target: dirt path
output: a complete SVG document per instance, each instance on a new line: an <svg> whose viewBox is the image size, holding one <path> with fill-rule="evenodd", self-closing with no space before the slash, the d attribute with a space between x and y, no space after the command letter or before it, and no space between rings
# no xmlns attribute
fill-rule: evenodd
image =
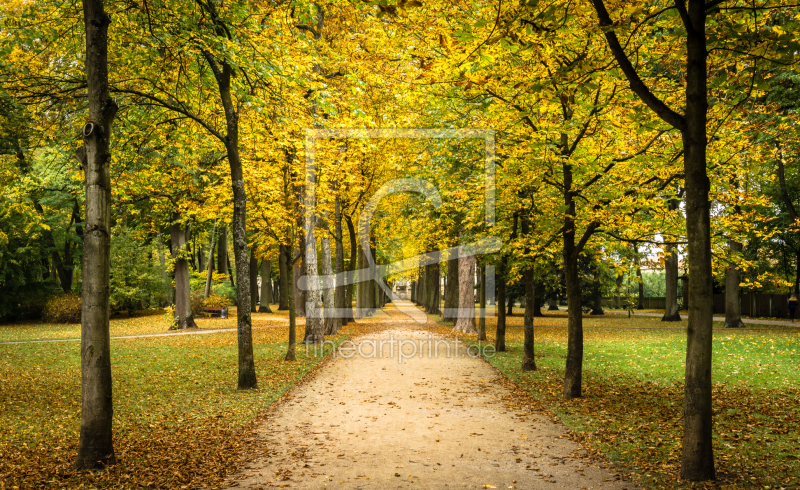
<svg viewBox="0 0 800 490"><path fill-rule="evenodd" d="M565 428L540 415L515 411L507 402L509 391L494 380L499 376L485 361L468 355L463 344L430 337L428 333L405 326L413 320L403 321L393 313L388 330L356 340L359 351L347 359L341 353L307 383L297 388L260 429L259 436L265 438L273 456L253 462L235 478L237 486L246 488L279 487L318 489L323 488L465 488L634 489L636 485L622 480L616 471L586 457L583 448L565 436Z"/></svg>

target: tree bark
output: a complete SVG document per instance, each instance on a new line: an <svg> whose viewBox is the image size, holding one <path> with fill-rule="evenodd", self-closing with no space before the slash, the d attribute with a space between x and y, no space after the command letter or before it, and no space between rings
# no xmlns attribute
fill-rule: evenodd
<svg viewBox="0 0 800 490"><path fill-rule="evenodd" d="M447 271L444 298L444 311L442 317L442 321L454 321L456 317L454 313L458 307L458 291L459 286L458 275L458 259L454 257L447 260Z"/></svg>
<svg viewBox="0 0 800 490"><path fill-rule="evenodd" d="M454 330L466 333L477 333L475 318L474 279L475 269L475 256L462 256L464 249L460 246L459 268L459 309L456 320Z"/></svg>
<svg viewBox="0 0 800 490"><path fill-rule="evenodd" d="M305 310L307 297L306 296L306 292L300 289L298 285L299 278L303 275L303 269L305 261L304 253L305 247L305 241L303 236L299 236L298 241L298 247L294 252L295 256L300 256L299 261L295 262L292 268L292 283L295 312L296 317L301 318L306 316L306 312Z"/></svg>
<svg viewBox="0 0 800 490"><path fill-rule="evenodd" d="M279 280L280 300L278 310L283 311L289 310L288 292L289 286L289 259L290 247L281 243L279 246Z"/></svg>
<svg viewBox="0 0 800 490"><path fill-rule="evenodd" d="M628 58L613 29L613 22L602 0L592 0L603 32L611 51L629 82L632 90L663 120L681 131L683 144L688 252L689 295L691 299L688 322L684 404L684 427L681 478L696 481L715 479L715 471L712 444L712 387L711 383L713 304L713 281L711 265L710 182L707 173L707 115L708 105L707 78L708 74L706 28L706 4L702 2L674 2L685 28L686 43L685 112L683 116L672 110L647 87Z"/></svg>
<svg viewBox="0 0 800 490"><path fill-rule="evenodd" d="M233 198L233 210L232 233L236 272L237 309L238 371L238 389L257 388L257 382L253 353L251 311L248 307L251 302L251 295L246 226L247 222L247 199L243 176L242 163L238 147L239 127L239 114L232 97L231 84L233 69L227 61L218 61L209 51L204 50L203 55L216 79L225 116L226 132L224 140L230 172ZM222 22L213 3L207 3L202 6L215 22Z"/></svg>
<svg viewBox="0 0 800 490"><path fill-rule="evenodd" d="M324 335L333 335L340 329L340 320L338 325L337 323L338 315L334 314L335 302L334 294L335 295L336 288L335 281L327 286L323 291L324 320L323 325L323 331ZM327 222L327 213L324 213L320 227L324 233L321 239L321 249L320 258L322 262L321 267L322 276L333 277L332 257L329 234L330 231Z"/></svg>
<svg viewBox="0 0 800 490"><path fill-rule="evenodd" d="M87 81L89 121L83 128L84 145L78 158L85 162L86 230L84 238L81 346L81 368L82 394L80 438L75 466L79 469L97 469L116 462L112 440L112 421L113 417L109 322L110 246L110 208L111 204L110 153L111 126L119 106L109 96L107 52L110 17L104 10L103 0L83 0L86 41L86 54L85 65Z"/></svg>
<svg viewBox="0 0 800 490"><path fill-rule="evenodd" d="M506 320L505 308L506 294L506 281L507 257L503 255L498 271L497 280L497 326L495 344L495 350L498 352L506 352L505 342Z"/></svg>
<svg viewBox="0 0 800 490"><path fill-rule="evenodd" d="M342 278L346 277L345 273L343 241L342 219L340 199L337 193L334 204L335 214L334 218L335 224L335 244L336 248L335 255L335 264L337 277ZM347 322L346 307L346 287L343 280L337 280L335 288L334 299L334 306L339 314L336 315L334 326L334 330L337 334Z"/></svg>
<svg viewBox="0 0 800 490"><path fill-rule="evenodd" d="M677 300L678 278L678 254L677 247L673 245L667 245L667 256L665 262L665 281L666 291L665 295L666 299L665 312L662 321L672 322L681 320L679 312Z"/></svg>
<svg viewBox="0 0 800 490"><path fill-rule="evenodd" d="M352 308L353 302L353 298L356 288L356 284L354 283L356 266L357 266L358 249L355 230L351 217L348 214L345 219L348 230L350 245L350 258L348 264L346 298L345 296L346 322L354 322L355 316Z"/></svg>
<svg viewBox="0 0 800 490"><path fill-rule="evenodd" d="M636 269L636 273L638 286L637 309L641 310L644 309L644 287L641 269L641 260L638 248L638 244L634 242L633 244L634 258Z"/></svg>
<svg viewBox="0 0 800 490"><path fill-rule="evenodd" d="M285 361L296 361L296 313L295 315L296 304L294 296L295 288L286 286L286 290L287 301L289 312L289 339ZM299 257L292 257L288 254L291 253L291 246L284 246L287 253L287 273L289 268L293 269L295 264Z"/></svg>
<svg viewBox="0 0 800 490"><path fill-rule="evenodd" d="M259 311L257 305L259 296L258 291L258 280L259 264L258 259L255 254L255 247L251 247L250 254L249 270L250 290L250 299L251 313Z"/></svg>
<svg viewBox="0 0 800 490"><path fill-rule="evenodd" d="M739 300L739 294L740 272L737 267L736 262L732 260L728 264L725 277L725 319L724 328L744 328L745 326L741 318L741 308ZM729 249L732 254L739 254L743 248L742 244L733 240L729 240L728 245Z"/></svg>
<svg viewBox="0 0 800 490"><path fill-rule="evenodd" d="M430 264L425 267L427 279L426 281L427 291L426 297L428 298L426 312L432 315L441 314L441 311L439 307L439 302L440 298L439 293L439 264Z"/></svg>
<svg viewBox="0 0 800 490"><path fill-rule="evenodd" d="M194 320L191 305L191 292L188 260L186 258L186 244L188 243L187 236L190 231L181 224L182 215L178 212L174 212L170 229L172 248L171 246L174 262L175 302L175 313L178 318L178 323L177 328L181 329L194 328L198 328Z"/></svg>
<svg viewBox="0 0 800 490"><path fill-rule="evenodd" d="M534 316L535 294L534 273L531 265L523 274L525 289L524 337L523 356L521 369L524 371L534 371L537 369L535 361L534 350Z"/></svg>
<svg viewBox="0 0 800 490"><path fill-rule="evenodd" d="M210 294L211 290L213 273L214 268L213 265L213 257L215 241L217 223L215 222L214 226L211 233L210 244L207 263L208 263L206 282L204 289L204 298L208 298Z"/></svg>
<svg viewBox="0 0 800 490"><path fill-rule="evenodd" d="M261 266L261 283L260 302L259 313L272 313L270 306L272 302L272 284L270 276L271 274L271 260L267 259L263 259Z"/></svg>
<svg viewBox="0 0 800 490"><path fill-rule="evenodd" d="M217 269L220 274L228 274L228 252L227 254L228 246L227 242L228 228L226 222L220 229L219 237L217 247Z"/></svg>
<svg viewBox="0 0 800 490"><path fill-rule="evenodd" d="M486 268L483 264L479 269L480 290L479 291L479 308L478 335L478 341L486 341L486 317L485 313L486 309Z"/></svg>
<svg viewBox="0 0 800 490"><path fill-rule="evenodd" d="M320 344L324 342L324 337L322 319L319 314L322 307L319 290L315 287L305 290L305 298L306 302L312 304L315 311L313 315L306 314L306 318L304 344ZM312 215L308 215L305 220L305 250L303 264L303 270L307 278L307 283L316 285L318 278L315 227L315 217ZM312 202L306 202L306 209L313 209L313 198L306 196L306 199ZM309 192L308 187L304 191Z"/></svg>

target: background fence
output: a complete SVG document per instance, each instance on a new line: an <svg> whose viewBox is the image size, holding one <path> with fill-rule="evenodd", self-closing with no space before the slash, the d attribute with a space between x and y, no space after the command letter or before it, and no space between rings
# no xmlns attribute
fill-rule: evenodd
<svg viewBox="0 0 800 490"><path fill-rule="evenodd" d="M741 314L745 316L757 317L788 318L788 300L791 295L781 294L744 293L740 295ZM644 297L643 302L644 309L666 309L666 297ZM714 294L714 315L725 315L725 294ZM623 308L625 302L614 297L603 298L603 307L612 308ZM679 305L682 299L679 298Z"/></svg>

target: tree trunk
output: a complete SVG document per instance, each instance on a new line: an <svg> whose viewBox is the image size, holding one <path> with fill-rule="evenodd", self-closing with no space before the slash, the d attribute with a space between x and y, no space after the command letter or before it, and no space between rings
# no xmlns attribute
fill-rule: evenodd
<svg viewBox="0 0 800 490"><path fill-rule="evenodd" d="M726 270L725 281L725 321L724 328L744 328L745 326L741 318L741 308L739 300L739 292L740 274L735 261L730 261ZM743 247L742 244L730 239L727 243L732 254L737 254L741 252Z"/></svg>
<svg viewBox="0 0 800 490"><path fill-rule="evenodd" d="M681 479L697 481L714 479L715 473L712 444L712 387L711 382L713 306L713 281L711 265L710 191L710 183L707 173L707 118L708 102L707 79L708 74L706 28L706 2L675 2L685 28L686 42L685 112L682 117L654 95L641 79L625 53L613 29L613 22L602 0L593 0L604 35L612 52L634 91L656 114L681 132L683 145L688 253L688 273L691 278L686 361L684 400L684 429L681 470Z"/></svg>
<svg viewBox="0 0 800 490"><path fill-rule="evenodd" d="M226 126L225 144L231 179L233 199L233 210L232 233L236 272L237 308L238 364L238 389L249 389L258 387L254 364L251 313L249 308L251 297L246 225L247 219L247 199L238 144L239 128L239 115L231 93L231 79L234 71L228 62L218 62L209 51L204 50L203 54L216 79L225 116ZM209 15L218 20L216 11L212 4L206 4Z"/></svg>
<svg viewBox="0 0 800 490"><path fill-rule="evenodd" d="M504 254L501 260L500 267L498 268L497 297L497 326L495 344L495 350L498 352L506 352L505 340L506 320L505 308L506 294L506 280L507 258Z"/></svg>
<svg viewBox="0 0 800 490"><path fill-rule="evenodd" d="M444 309L442 317L442 321L454 321L456 317L455 313L458 307L459 296L458 291L459 286L458 275L458 259L454 257L447 260L447 271L444 298Z"/></svg>
<svg viewBox="0 0 800 490"><path fill-rule="evenodd" d="M307 297L306 292L300 289L298 285L299 278L303 275L303 269L305 261L305 241L302 235L298 237L298 248L295 250L293 255L300 256L299 261L295 262L292 268L292 280L293 294L295 309L295 313L296 317L301 318L306 316L306 312L305 310Z"/></svg>
<svg viewBox="0 0 800 490"><path fill-rule="evenodd" d="M337 313L334 324L334 332L338 333L347 322L347 316L345 312L346 296L346 287L343 280L346 276L344 262L343 237L341 208L339 197L337 193L334 204L335 212L334 220L335 224L335 244L336 248L335 255L335 263L337 278L334 295L334 303Z"/></svg>
<svg viewBox="0 0 800 490"><path fill-rule="evenodd" d="M259 311L257 305L259 296L258 287L258 274L259 264L258 259L255 254L255 247L251 247L250 254L249 270L250 290L250 299L251 313Z"/></svg>
<svg viewBox="0 0 800 490"><path fill-rule="evenodd" d="M506 315L509 316L513 316L513 309L516 298L512 295L508 295L508 302Z"/></svg>
<svg viewBox="0 0 800 490"><path fill-rule="evenodd" d="M227 245L228 228L227 224L223 224L220 230L217 248L217 271L222 274L229 274L228 265L228 243Z"/></svg>
<svg viewBox="0 0 800 490"><path fill-rule="evenodd" d="M706 149L707 145L707 55L705 27L706 18L705 3L689 1L687 18L692 23L687 36L687 58L685 128L682 132L684 156L688 253L689 286L691 299L687 332L687 349L684 400L684 429L681 477L687 480L709 480L715 478L715 469L712 444L712 353L713 288L709 191L710 183L707 173Z"/></svg>
<svg viewBox="0 0 800 490"><path fill-rule="evenodd" d="M534 371L537 369L534 355L534 316L535 294L534 273L531 265L523 274L525 289L524 337L523 356L521 369L524 371Z"/></svg>
<svg viewBox="0 0 800 490"><path fill-rule="evenodd" d="M475 274L475 256L463 256L464 251L463 247L460 247L458 263L459 261L459 308L455 324L454 331L469 333L478 333L475 322L474 276Z"/></svg>
<svg viewBox="0 0 800 490"><path fill-rule="evenodd" d="M272 302L272 282L270 277L271 273L271 260L267 259L263 259L261 266L261 283L260 302L259 313L272 313L270 306Z"/></svg>
<svg viewBox="0 0 800 490"><path fill-rule="evenodd" d="M329 284L326 282L322 297L324 310L323 335L332 335L336 333L340 327L337 323L338 315L334 313L335 303L334 297L336 289L335 281L331 280ZM324 233L321 239L321 251L320 256L321 262L321 272L323 276L333 279L332 255L331 251L329 233L330 231L327 222L327 213L323 213L323 220L320 226Z"/></svg>
<svg viewBox="0 0 800 490"><path fill-rule="evenodd" d="M284 291L286 291L288 309L289 311L289 339L285 361L296 361L296 313L295 315L296 304L294 296L295 291L293 287L289 287L286 283ZM288 283L288 268L294 268L295 260L300 258L290 256L291 250L290 246L281 245L285 248L287 258L286 262L287 266L287 281Z"/></svg>
<svg viewBox="0 0 800 490"><path fill-rule="evenodd" d="M428 298L426 312L432 315L441 314L439 303L440 297L438 293L439 291L439 264L430 264L425 267L427 279L426 282L427 290L426 297Z"/></svg>
<svg viewBox="0 0 800 490"><path fill-rule="evenodd" d="M278 311L284 311L289 310L288 292L289 286L289 259L290 247L281 243L279 246L279 286L280 294Z"/></svg>
<svg viewBox="0 0 800 490"><path fill-rule="evenodd" d="M634 258L635 262L637 280L638 284L638 288L637 309L641 310L644 309L644 287L641 269L641 260L638 249L638 243L633 243Z"/></svg>
<svg viewBox="0 0 800 490"><path fill-rule="evenodd" d="M479 269L480 290L479 291L479 309L478 336L478 341L486 341L486 313L485 315L486 307L486 268L483 264Z"/></svg>
<svg viewBox="0 0 800 490"><path fill-rule="evenodd" d="M672 322L681 320L679 312L677 300L678 278L678 253L676 245L667 245L667 249L668 255L665 261L666 304L665 311L662 321Z"/></svg>
<svg viewBox="0 0 800 490"><path fill-rule="evenodd" d="M580 252L580 247L576 245L576 238L575 225L576 207L572 191L572 166L565 162L563 165L564 195L566 210L564 217L564 227L562 232L564 269L568 306L567 359L566 357L563 397L569 399L581 397L582 392L583 329L582 324L582 303L580 282L578 272L578 260ZM566 136L562 134L562 145L567 146Z"/></svg>
<svg viewBox="0 0 800 490"><path fill-rule="evenodd" d="M689 309L689 278L687 274L680 277L681 281L682 295L683 308L687 310Z"/></svg>
<svg viewBox="0 0 800 490"><path fill-rule="evenodd" d="M355 229L349 214L345 219L348 230L350 245L350 257L348 265L347 280L348 285L346 290L345 305L346 310L345 319L348 322L354 321L355 317L352 307L353 303L353 297L356 287L354 282L357 263L358 251Z"/></svg>
<svg viewBox="0 0 800 490"><path fill-rule="evenodd" d="M189 266L186 254L185 247L187 243L188 228L184 228L181 223L182 215L178 212L173 212L173 221L170 228L173 258L175 260L174 267L175 299L175 313L178 318L177 329L198 328L194 320L191 305L191 296Z"/></svg>
<svg viewBox="0 0 800 490"><path fill-rule="evenodd" d="M215 242L216 230L216 221L211 233L210 244L207 263L208 263L206 282L204 289L204 298L208 298L210 294L211 290L213 273L214 268L213 265L213 255Z"/></svg>
<svg viewBox="0 0 800 490"><path fill-rule="evenodd" d="M427 308L427 296L428 290L425 271L425 266L419 268L419 274L418 278L419 284L419 296L418 300L421 307L426 310Z"/></svg>
<svg viewBox="0 0 800 490"><path fill-rule="evenodd" d="M548 311L559 311L558 304L557 296L555 292L554 292L550 295L549 300L549 304Z"/></svg>
<svg viewBox="0 0 800 490"><path fill-rule="evenodd" d="M118 107L109 94L107 52L108 39L107 32L111 19L104 9L102 0L83 0L86 41L86 54L85 65L87 80L89 122L83 128L84 144L78 158L84 162L86 207L86 232L84 237L82 305L81 358L82 403L81 408L80 438L75 466L79 469L96 469L115 462L112 438L112 418L113 414L109 322L110 248L110 208L111 204L110 153L111 126Z"/></svg>
<svg viewBox="0 0 800 490"><path fill-rule="evenodd" d="M593 298L593 307L590 313L592 315L604 315L604 312L602 304L602 281L599 277L594 281L592 290Z"/></svg>
<svg viewBox="0 0 800 490"><path fill-rule="evenodd" d="M322 307L319 290L316 286L305 290L305 300L313 306L314 312L306 312L306 318L304 344L320 344L324 342L323 324L319 314ZM303 261L303 268L308 284L318 285L318 275L315 228L315 216L308 214L305 220L305 251ZM313 209L314 205L312 182L305 189L306 197L305 210Z"/></svg>

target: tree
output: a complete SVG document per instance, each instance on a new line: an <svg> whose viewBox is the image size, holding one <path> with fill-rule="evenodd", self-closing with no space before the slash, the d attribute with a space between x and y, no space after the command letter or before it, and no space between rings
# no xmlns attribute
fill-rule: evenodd
<svg viewBox="0 0 800 490"><path fill-rule="evenodd" d="M111 160L110 148L112 123L118 110L118 104L110 97L108 75L108 29L112 18L105 12L103 0L83 0L86 55L85 61L89 112L88 122L83 126L83 148L78 150L79 159L83 162L85 170L86 214L86 231L84 237L83 280L81 335L81 363L82 397L80 438L75 466L80 469L96 469L115 462L112 435L113 402L112 395L109 320L110 216L111 186L109 165Z"/></svg>

